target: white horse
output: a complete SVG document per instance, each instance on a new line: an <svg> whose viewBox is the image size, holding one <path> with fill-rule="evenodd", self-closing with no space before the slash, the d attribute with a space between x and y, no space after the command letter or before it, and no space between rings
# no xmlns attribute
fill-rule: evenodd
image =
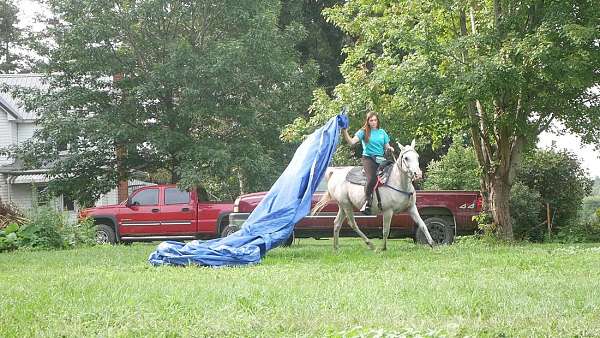
<svg viewBox="0 0 600 338"><path fill-rule="evenodd" d="M377 194L373 192L373 201L371 209L372 214L383 213L383 240L382 251L387 250L387 240L389 235L391 219L394 213L407 212L418 225L419 229L425 234L428 244L433 247L433 241L429 232L418 212L415 191L412 182L422 176L419 164L419 156L414 148L415 140L411 144L404 147L398 143L400 155L393 165L386 184L379 188L379 195L381 199L381 210L377 202ZM313 215L320 211L329 201L333 200L337 202L339 209L334 222L334 248L337 252L339 245L339 235L343 222L347 217L350 226L365 242L371 250L376 249L369 239L359 228L354 217L353 208L357 209L364 204L366 199L363 186L346 181L347 174L354 167L341 167L333 168L329 167L326 172L325 176L327 180L327 191L311 211Z"/></svg>

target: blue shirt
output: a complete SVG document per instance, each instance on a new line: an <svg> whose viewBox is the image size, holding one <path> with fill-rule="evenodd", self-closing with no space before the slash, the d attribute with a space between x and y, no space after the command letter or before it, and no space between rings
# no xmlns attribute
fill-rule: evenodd
<svg viewBox="0 0 600 338"><path fill-rule="evenodd" d="M380 129L371 129L370 137L368 143L365 143L365 129L360 129L355 135L361 140L363 151L363 156L384 156L384 148L385 144L389 143L390 139L387 133L383 129L379 128Z"/></svg>

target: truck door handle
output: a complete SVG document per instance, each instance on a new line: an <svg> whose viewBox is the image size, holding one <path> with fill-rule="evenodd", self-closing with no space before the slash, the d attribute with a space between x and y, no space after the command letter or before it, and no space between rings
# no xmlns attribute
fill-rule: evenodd
<svg viewBox="0 0 600 338"><path fill-rule="evenodd" d="M186 207L185 207L181 209L181 211L186 212L190 211L190 209Z"/></svg>
<svg viewBox="0 0 600 338"><path fill-rule="evenodd" d="M150 211L154 212L152 213L159 212L159 209L158 208L154 208Z"/></svg>

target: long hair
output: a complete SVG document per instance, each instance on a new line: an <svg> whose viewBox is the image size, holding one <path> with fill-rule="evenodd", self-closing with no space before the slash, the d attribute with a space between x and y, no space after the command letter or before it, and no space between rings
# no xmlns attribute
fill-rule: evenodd
<svg viewBox="0 0 600 338"><path fill-rule="evenodd" d="M380 120L376 112L369 112L366 116L366 118L364 124L362 128L365 132L365 137L364 139L365 143L368 143L370 139L371 129L369 122L368 122L370 118L374 116L377 117L377 129L381 128L380 127Z"/></svg>

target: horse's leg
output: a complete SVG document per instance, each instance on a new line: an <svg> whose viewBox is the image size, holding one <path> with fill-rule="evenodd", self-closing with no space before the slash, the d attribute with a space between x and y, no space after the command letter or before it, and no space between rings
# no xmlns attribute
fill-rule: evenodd
<svg viewBox="0 0 600 338"><path fill-rule="evenodd" d="M339 233L346 215L343 208L341 207L340 206L336 217L334 221L334 230L333 228L334 242L333 240L334 249L336 252L339 248Z"/></svg>
<svg viewBox="0 0 600 338"><path fill-rule="evenodd" d="M390 209L383 212L383 244L381 250L382 251L386 251L387 249L387 241L390 231L390 227L391 221L393 214L393 209Z"/></svg>
<svg viewBox="0 0 600 338"><path fill-rule="evenodd" d="M424 222L420 216L417 209L415 205L413 203L413 205L408 211L409 214L413 220L417 223L419 228L425 235L427 240L430 247L433 247L433 241L431 236Z"/></svg>
<svg viewBox="0 0 600 338"><path fill-rule="evenodd" d="M375 246L373 244L369 239L359 228L355 220L354 215L351 207L346 210L346 214L348 219L348 223L357 234L361 237L371 250L375 250Z"/></svg>

